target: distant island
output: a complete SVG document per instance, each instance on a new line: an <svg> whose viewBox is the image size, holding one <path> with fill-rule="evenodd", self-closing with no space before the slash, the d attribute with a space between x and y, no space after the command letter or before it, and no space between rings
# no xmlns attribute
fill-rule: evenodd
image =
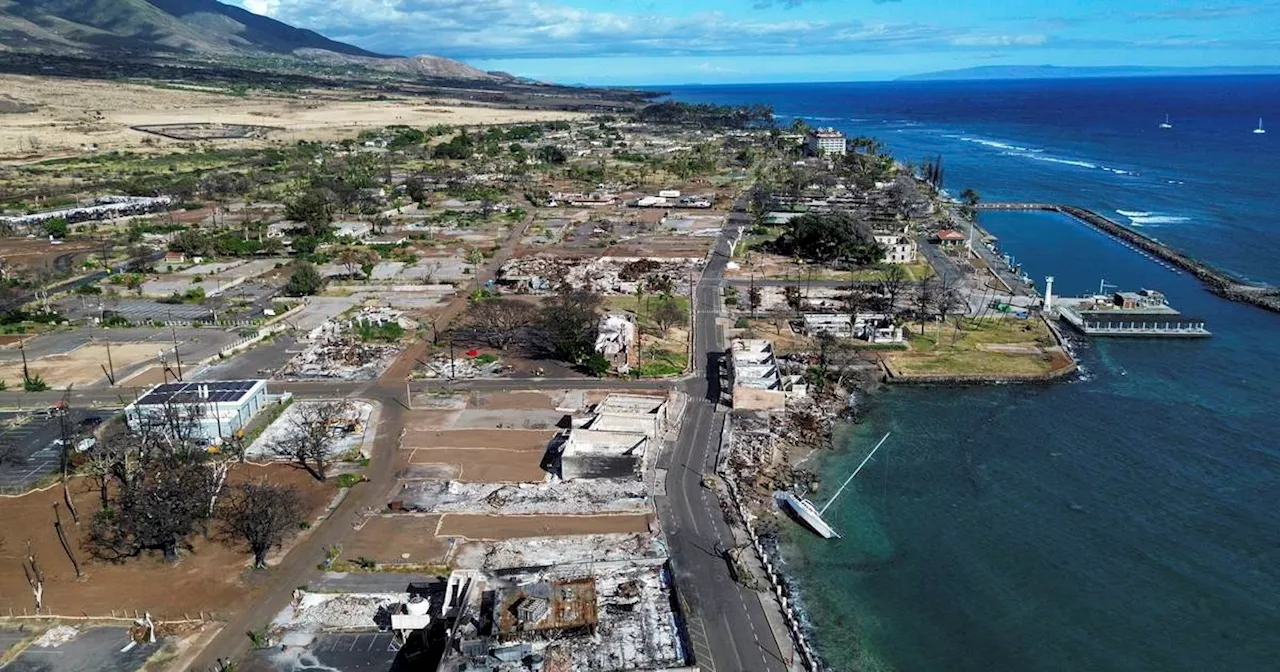
<svg viewBox="0 0 1280 672"><path fill-rule="evenodd" d="M1280 66L1248 66L1172 67L1136 66L1070 67L1046 65L1028 65L1024 66L983 66L918 74L901 77L897 81L1007 80L1024 79L1110 78L1117 77L1155 77L1280 74Z"/></svg>

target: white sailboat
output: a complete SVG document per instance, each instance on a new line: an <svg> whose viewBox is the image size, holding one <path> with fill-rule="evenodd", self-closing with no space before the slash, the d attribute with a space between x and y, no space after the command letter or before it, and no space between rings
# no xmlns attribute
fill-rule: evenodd
<svg viewBox="0 0 1280 672"><path fill-rule="evenodd" d="M841 537L822 517L825 512L836 500L845 488L870 460L885 441L889 438L890 434L886 433L873 449L833 495L821 508L817 508L813 503L788 491L781 494L781 499L790 507L797 517L815 532L826 539Z"/></svg>
<svg viewBox="0 0 1280 672"><path fill-rule="evenodd" d="M1266 132L1263 126L1263 122L1262 118L1259 118L1257 128L1253 130L1253 134L1265 134Z"/></svg>
<svg viewBox="0 0 1280 672"><path fill-rule="evenodd" d="M1164 122L1160 123L1158 128L1165 129L1169 129L1174 128L1170 120L1170 116L1166 113Z"/></svg>

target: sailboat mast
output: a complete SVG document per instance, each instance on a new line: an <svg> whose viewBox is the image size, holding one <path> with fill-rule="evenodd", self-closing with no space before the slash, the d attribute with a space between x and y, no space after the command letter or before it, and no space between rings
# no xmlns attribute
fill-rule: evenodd
<svg viewBox="0 0 1280 672"><path fill-rule="evenodd" d="M886 433L880 441L853 472L843 483L832 497L818 512L820 517L836 500L845 488L870 460L881 446L889 437L891 433Z"/></svg>

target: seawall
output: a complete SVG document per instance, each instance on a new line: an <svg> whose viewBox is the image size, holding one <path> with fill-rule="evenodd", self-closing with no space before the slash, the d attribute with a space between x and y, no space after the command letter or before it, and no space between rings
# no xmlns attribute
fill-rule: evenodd
<svg viewBox="0 0 1280 672"><path fill-rule="evenodd" d="M1041 211L1056 212L1067 215L1160 258L1192 274L1203 282L1211 292L1230 300L1246 303L1275 312L1280 312L1280 290L1273 288L1249 283L1091 210L1078 206L1042 203L983 203L978 205L978 210L999 211Z"/></svg>

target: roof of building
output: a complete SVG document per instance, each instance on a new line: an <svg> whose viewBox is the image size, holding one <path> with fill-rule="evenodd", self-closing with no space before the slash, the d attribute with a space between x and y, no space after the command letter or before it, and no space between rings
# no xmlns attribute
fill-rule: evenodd
<svg viewBox="0 0 1280 672"><path fill-rule="evenodd" d="M1198 317L1183 315L1175 313L1119 311L1096 312L1092 311L1082 311L1081 315L1085 322L1092 325L1149 324L1203 324L1205 320Z"/></svg>
<svg viewBox="0 0 1280 672"><path fill-rule="evenodd" d="M966 236L964 234L954 230L947 229L938 232L937 237L941 240L953 240L957 241L961 240L965 240Z"/></svg>
<svg viewBox="0 0 1280 672"><path fill-rule="evenodd" d="M265 384L266 380L240 380L234 381L186 382L161 384L148 392L135 403L142 406L159 405L172 402L187 403L199 400L217 403L229 403L241 401L259 384ZM208 388L208 399L202 397L201 388Z"/></svg>

